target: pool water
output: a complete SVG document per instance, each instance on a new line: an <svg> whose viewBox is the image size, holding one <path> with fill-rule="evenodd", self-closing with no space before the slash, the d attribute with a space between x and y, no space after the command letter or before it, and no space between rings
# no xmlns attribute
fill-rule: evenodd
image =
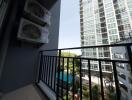
<svg viewBox="0 0 132 100"><path fill-rule="evenodd" d="M67 82L67 72L62 72L64 73L60 72L60 78L58 79L62 80L62 74L63 76L63 81L66 82ZM73 77L72 76L71 74L68 74L68 84L71 84L72 82ZM57 76L58 78L58 73Z"/></svg>

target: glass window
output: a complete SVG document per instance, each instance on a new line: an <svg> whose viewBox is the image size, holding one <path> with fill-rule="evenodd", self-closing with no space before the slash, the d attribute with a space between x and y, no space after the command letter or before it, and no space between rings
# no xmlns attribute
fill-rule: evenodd
<svg viewBox="0 0 132 100"><path fill-rule="evenodd" d="M117 34L117 29L111 29L113 30L109 30L109 34L112 35L113 34Z"/></svg>
<svg viewBox="0 0 132 100"><path fill-rule="evenodd" d="M116 28L116 23L111 23L113 24L108 24L108 28Z"/></svg>
<svg viewBox="0 0 132 100"><path fill-rule="evenodd" d="M112 3L108 3L104 5L106 6L104 7L112 7Z"/></svg>
<svg viewBox="0 0 132 100"><path fill-rule="evenodd" d="M113 11L112 7L105 9L106 13L112 12Z"/></svg>
<svg viewBox="0 0 132 100"><path fill-rule="evenodd" d="M113 42L117 42L118 40L118 36L116 35L112 35L114 36L110 36L110 41Z"/></svg>
<svg viewBox="0 0 132 100"><path fill-rule="evenodd" d="M114 16L114 12L113 12L106 14L106 16L107 18L112 17Z"/></svg>
<svg viewBox="0 0 132 100"><path fill-rule="evenodd" d="M115 18L111 18L106 20L108 21L106 22L110 23L115 22Z"/></svg>

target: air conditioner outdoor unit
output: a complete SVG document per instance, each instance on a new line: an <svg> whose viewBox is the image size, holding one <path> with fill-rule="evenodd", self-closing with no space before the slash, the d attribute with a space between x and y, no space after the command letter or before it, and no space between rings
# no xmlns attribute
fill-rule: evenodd
<svg viewBox="0 0 132 100"><path fill-rule="evenodd" d="M42 27L30 21L23 18L21 18L21 20L18 32L18 38L24 40L35 43L48 43L48 38L49 32L48 27Z"/></svg>
<svg viewBox="0 0 132 100"><path fill-rule="evenodd" d="M38 2L34 0L27 0L24 8L24 11L32 16L34 17L32 18L36 18L34 20L38 19L48 24L49 26L51 24L50 20L51 16L51 13Z"/></svg>

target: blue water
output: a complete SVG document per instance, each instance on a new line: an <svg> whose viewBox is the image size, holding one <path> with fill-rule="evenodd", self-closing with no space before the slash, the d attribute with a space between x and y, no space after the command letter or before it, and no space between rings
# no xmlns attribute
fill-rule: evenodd
<svg viewBox="0 0 132 100"><path fill-rule="evenodd" d="M73 78L71 74L68 74L68 84L71 84L72 83L72 80ZM67 82L67 72L63 72L63 80L64 82ZM60 72L60 78L59 79L62 80L62 72ZM57 75L59 75L57 74ZM58 77L58 76L57 77Z"/></svg>

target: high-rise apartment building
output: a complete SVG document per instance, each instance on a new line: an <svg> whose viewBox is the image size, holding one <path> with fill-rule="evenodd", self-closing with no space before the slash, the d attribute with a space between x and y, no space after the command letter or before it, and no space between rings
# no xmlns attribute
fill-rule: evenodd
<svg viewBox="0 0 132 100"><path fill-rule="evenodd" d="M132 27L132 0L80 0L80 16L81 34L81 46L88 46L103 45L110 44L114 43L118 41L124 40L124 38L128 38L128 37L132 36L132 31L131 33ZM112 59L113 54L112 53L112 48L102 47L104 48L100 48L86 49L82 50L82 56L85 57L89 57L107 59ZM103 62L102 65L102 67L103 73L109 74L107 73L112 73L112 67L110 63ZM91 70L98 72L99 70L98 62L93 61L92 63L91 61ZM84 70L88 70L87 62L86 61L82 61Z"/></svg>
<svg viewBox="0 0 132 100"><path fill-rule="evenodd" d="M121 96L122 96L122 100L131 100L132 98L132 75L131 68L130 64L126 63L117 63L116 66L118 77L119 82L120 86ZM115 60L127 60L129 59L129 55L127 53L127 49L123 47L116 47L112 48L112 56L113 54L112 58ZM132 38L128 38L122 41L119 41L118 44L123 43L132 43ZM131 49L132 51L132 46Z"/></svg>
<svg viewBox="0 0 132 100"><path fill-rule="evenodd" d="M81 33L81 46L101 45L110 44L123 39L129 37L132 27L132 0L80 0L80 15ZM82 56L85 57L103 58L108 59L112 58L112 54L110 48L105 47L103 48L86 49L82 50ZM108 63L104 63L102 64L103 68L103 71L106 72L110 72L111 70L111 65ZM99 71L98 70L98 63L94 62L92 62L92 64L91 69ZM87 69L87 62L83 61L83 68L86 69Z"/></svg>

